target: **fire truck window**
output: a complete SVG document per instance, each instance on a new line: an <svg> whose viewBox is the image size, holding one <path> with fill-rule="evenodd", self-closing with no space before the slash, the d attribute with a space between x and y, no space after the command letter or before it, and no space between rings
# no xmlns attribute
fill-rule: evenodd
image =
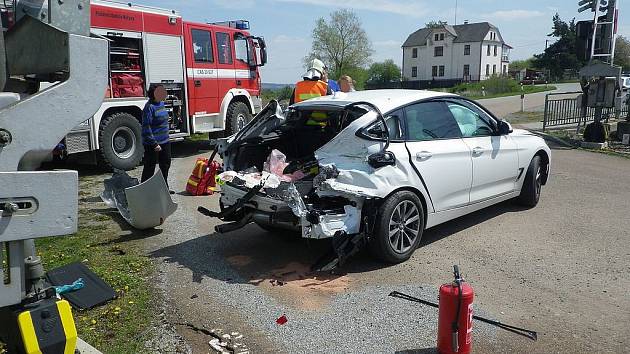
<svg viewBox="0 0 630 354"><path fill-rule="evenodd" d="M230 37L228 33L217 32L216 35L218 55L218 62L221 64L232 64L232 52L231 48Z"/></svg>
<svg viewBox="0 0 630 354"><path fill-rule="evenodd" d="M236 36L235 34L235 57L236 59L245 63L249 64L248 59L249 59L248 54L248 49L247 38L241 34L237 34Z"/></svg>
<svg viewBox="0 0 630 354"><path fill-rule="evenodd" d="M192 29L192 40L193 44L194 60L197 62L214 62L213 56L212 41L211 35L209 31Z"/></svg>

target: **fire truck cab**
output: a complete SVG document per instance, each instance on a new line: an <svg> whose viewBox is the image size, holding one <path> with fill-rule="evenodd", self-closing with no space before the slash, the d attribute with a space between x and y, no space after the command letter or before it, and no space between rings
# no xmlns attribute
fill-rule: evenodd
<svg viewBox="0 0 630 354"><path fill-rule="evenodd" d="M73 129L61 144L68 154L97 152L98 160L110 168L128 170L135 168L140 163L144 151L141 139L142 111L147 101L147 91L151 85L161 84L167 88L168 96L165 103L170 115L170 133L172 141L177 141L196 133L224 132L228 135L236 132L246 124L261 107L260 93L261 83L259 69L267 60L264 38L249 35L249 22L243 20L209 24L196 23L184 21L178 12L124 2L107 0L91 0L91 33L109 40L109 83L102 106L93 117Z"/></svg>

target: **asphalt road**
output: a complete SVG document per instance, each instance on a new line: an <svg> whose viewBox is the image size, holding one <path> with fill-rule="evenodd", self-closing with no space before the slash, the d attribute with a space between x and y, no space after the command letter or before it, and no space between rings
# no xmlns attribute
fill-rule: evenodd
<svg viewBox="0 0 630 354"><path fill-rule="evenodd" d="M210 337L206 331L220 329L222 333L237 332L245 336L236 342L247 345L251 352L401 352L434 353L436 333L436 310L388 297L390 291L397 290L436 301L438 285L451 281L452 264L459 264L466 279L475 288L475 312L506 323L535 330L540 334L537 342L476 322L473 333L474 352L565 353L619 353L627 351L630 323L630 249L628 223L630 160L589 152L554 148L551 181L543 189L540 205L527 211L505 202L426 231L420 247L408 262L392 266L376 262L366 253L358 255L336 275L309 273L309 267L328 247L327 243L295 239L285 235L268 233L253 225L226 235L213 233L217 221L200 215L196 210L198 204L217 209L218 197L193 197L182 194L173 196L180 209L163 224L163 231L143 240L148 252L159 266L158 278L165 292L167 316L195 352L208 353ZM207 153L177 147L170 180L173 189L182 190L196 158ZM274 321L283 314L289 319L285 325L277 325Z"/></svg>
<svg viewBox="0 0 630 354"><path fill-rule="evenodd" d="M521 99L519 95L514 96L503 97L478 100L482 105L493 112L497 117L502 118L509 114L520 110L521 106ZM545 97L549 92L542 92L540 93L528 94L525 98L525 111L539 110L544 109ZM556 90L550 91L554 93L563 92L573 92L580 91L580 85L577 83L565 83L563 84L553 84L556 86Z"/></svg>

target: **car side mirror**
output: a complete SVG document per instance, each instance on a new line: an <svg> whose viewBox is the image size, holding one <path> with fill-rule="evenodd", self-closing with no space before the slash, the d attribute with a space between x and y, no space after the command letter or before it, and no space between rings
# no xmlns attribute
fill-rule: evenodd
<svg viewBox="0 0 630 354"><path fill-rule="evenodd" d="M499 135L507 135L513 132L513 129L510 123L504 120L499 120L497 124L498 132Z"/></svg>
<svg viewBox="0 0 630 354"><path fill-rule="evenodd" d="M368 163L371 167L376 168L383 167L389 165L395 165L396 161L395 155L392 152L386 151L373 154L368 157Z"/></svg>

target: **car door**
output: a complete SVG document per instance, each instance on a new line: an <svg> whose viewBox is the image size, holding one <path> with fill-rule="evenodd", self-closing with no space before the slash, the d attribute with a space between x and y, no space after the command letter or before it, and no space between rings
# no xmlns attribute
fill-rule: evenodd
<svg viewBox="0 0 630 354"><path fill-rule="evenodd" d="M464 142L472 153L473 176L470 194L470 202L475 203L503 195L514 191L518 174L518 156L517 145L509 135L496 135L496 121L479 106L469 101L461 99L453 99L446 102L448 108L458 125Z"/></svg>
<svg viewBox="0 0 630 354"><path fill-rule="evenodd" d="M233 56L234 50L233 45L233 41L231 37L231 32L227 31L220 31L215 32L217 52L218 83L219 96L224 97L230 89L239 87L236 83L236 73Z"/></svg>
<svg viewBox="0 0 630 354"><path fill-rule="evenodd" d="M199 25L187 24L186 33L189 39L186 41L188 85L188 90L190 97L189 111L193 118L193 127L195 132L204 132L209 128L213 128L212 124L208 122L208 116L219 111L217 76L217 66L215 60L213 44L212 33L209 28Z"/></svg>
<svg viewBox="0 0 630 354"><path fill-rule="evenodd" d="M460 131L453 117L449 112L445 103L441 101L427 101L413 104L405 107L404 112L406 124L406 146L410 155L411 162L425 184L436 212L447 210L467 205L469 201L469 194L472 181L472 170L471 151L461 138Z"/></svg>
<svg viewBox="0 0 630 354"><path fill-rule="evenodd" d="M258 77L257 76L257 69L253 44L253 42L251 38L240 32L236 32L234 35L235 59L234 63L236 82L236 88L242 88L247 90L251 96L258 96L259 92L257 88Z"/></svg>

